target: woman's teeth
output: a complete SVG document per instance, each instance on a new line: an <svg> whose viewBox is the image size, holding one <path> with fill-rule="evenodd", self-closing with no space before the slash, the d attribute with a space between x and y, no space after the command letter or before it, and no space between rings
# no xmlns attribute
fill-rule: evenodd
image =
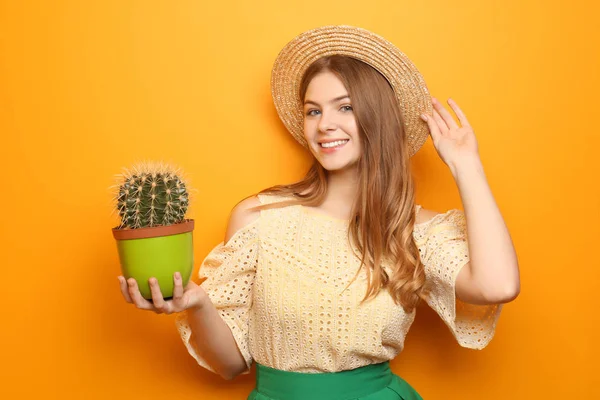
<svg viewBox="0 0 600 400"><path fill-rule="evenodd" d="M321 147L326 148L331 148L339 146L344 144L349 141L347 140L341 140L337 141L328 143L320 143Z"/></svg>

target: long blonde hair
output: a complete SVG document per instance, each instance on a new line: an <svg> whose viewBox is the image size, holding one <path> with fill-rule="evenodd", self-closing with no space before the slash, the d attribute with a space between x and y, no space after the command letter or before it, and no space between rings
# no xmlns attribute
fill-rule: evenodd
<svg viewBox="0 0 600 400"><path fill-rule="evenodd" d="M411 312L425 295L425 272L420 260L418 248L412 234L415 222L415 190L410 168L408 147L400 111L395 99L393 89L385 78L378 71L361 61L345 56L334 55L319 59L308 68L301 83L300 96L303 101L308 85L314 76L325 71L333 73L341 80L348 91L359 131L362 153L358 162L358 192L352 211L349 229L349 241L359 249L360 255L356 255L361 261L357 276L363 265L367 266L368 289L361 303L377 295L382 288L386 287L396 304L401 304L406 312ZM257 206L255 210L292 205L317 206L323 203L328 189L327 172L313 155L313 163L303 179L295 183L287 185L278 185L262 190L258 194L272 194L293 197L293 200ZM392 273L391 278L382 267L384 260L391 266Z"/></svg>

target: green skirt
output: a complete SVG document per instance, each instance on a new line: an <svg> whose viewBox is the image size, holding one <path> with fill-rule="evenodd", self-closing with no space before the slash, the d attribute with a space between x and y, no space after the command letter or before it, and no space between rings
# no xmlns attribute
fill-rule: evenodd
<svg viewBox="0 0 600 400"><path fill-rule="evenodd" d="M351 370L330 373L302 373L277 370L257 363L256 374L256 386L246 400L386 400L422 400L421 396L404 380L392 372L388 361L383 363L370 365Z"/></svg>

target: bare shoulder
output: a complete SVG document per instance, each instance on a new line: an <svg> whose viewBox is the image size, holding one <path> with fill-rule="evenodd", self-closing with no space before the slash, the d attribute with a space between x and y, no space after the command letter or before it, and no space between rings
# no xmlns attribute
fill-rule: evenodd
<svg viewBox="0 0 600 400"><path fill-rule="evenodd" d="M440 213L436 211L423 208L421 208L417 214L415 223L418 224L426 223Z"/></svg>
<svg viewBox="0 0 600 400"><path fill-rule="evenodd" d="M260 215L260 211L251 209L261 204L257 196L251 196L240 201L231 211L225 237L225 243L227 243L232 236L238 231L256 220Z"/></svg>

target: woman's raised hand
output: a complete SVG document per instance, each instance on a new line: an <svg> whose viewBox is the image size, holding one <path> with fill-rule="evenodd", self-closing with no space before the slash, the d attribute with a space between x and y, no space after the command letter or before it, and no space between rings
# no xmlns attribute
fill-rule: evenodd
<svg viewBox="0 0 600 400"><path fill-rule="evenodd" d="M426 121L436 150L441 159L454 171L457 165L464 160L470 159L479 158L478 149L478 144L473 129L462 110L454 100L449 99L448 103L457 116L459 121L460 125L456 122L448 110L434 97L432 97L433 111L433 115L422 114L421 118Z"/></svg>
<svg viewBox="0 0 600 400"><path fill-rule="evenodd" d="M206 301L210 301L209 297L202 287L190 280L184 289L182 285L182 279L180 273L176 272L174 275L174 285L173 296L171 300L164 300L156 278L150 278L149 283L152 295L152 301L143 298L139 290L136 280L133 277L127 280L122 276L118 277L120 284L121 293L127 302L135 304L138 309L148 310L160 314L169 314L183 311L192 308L199 308L203 306Z"/></svg>

